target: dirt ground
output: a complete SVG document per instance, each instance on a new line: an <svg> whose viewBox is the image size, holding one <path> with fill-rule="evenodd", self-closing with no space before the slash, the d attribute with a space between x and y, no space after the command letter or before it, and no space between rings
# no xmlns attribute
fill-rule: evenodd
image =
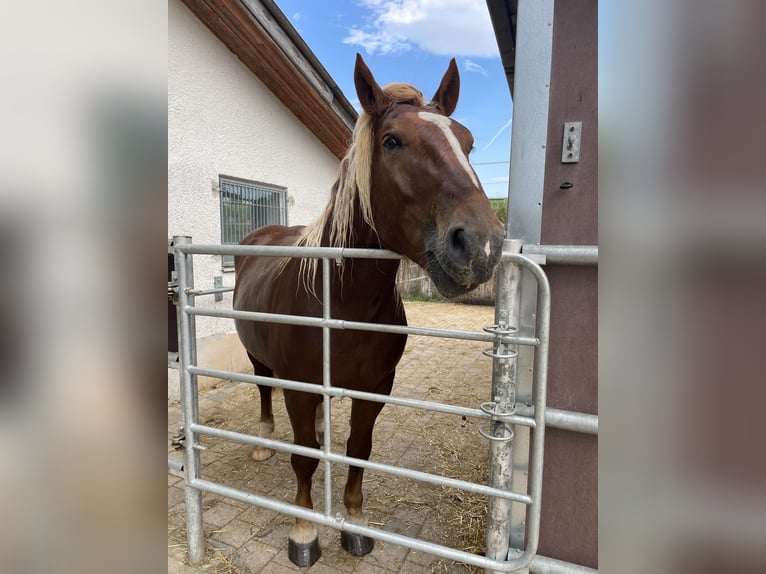
<svg viewBox="0 0 766 574"><path fill-rule="evenodd" d="M203 498L205 533L207 548L205 563L192 569L185 560L183 481L169 474L168 507L169 572L218 572L247 573L299 571L287 558L287 535L294 519L239 502L207 494ZM484 550L486 497L367 470L364 477L365 511L371 525L481 555ZM488 444L477 432L478 420L387 405L379 417L374 431L372 460L483 484L487 484ZM480 353L487 343L410 336L396 379L393 394L476 408L490 397L491 361ZM288 453L279 453L263 463L252 462L247 446L203 436L202 475L207 479L292 503L296 490ZM403 572L412 573L480 572L468 566L378 541L374 550L364 558L353 558L340 548L339 532L320 526L319 533L323 556L311 569L311 573L338 572ZM254 433L259 412L256 386L228 381L200 396L200 419L203 424L246 433ZM493 307L426 302L406 302L409 325L479 331L494 321ZM351 400L333 401L333 450L343 452L347 435ZM292 435L280 389L274 389L275 439L290 442ZM344 513L342 495L347 467L333 464L333 511ZM323 506L324 469L321 462L314 477L312 496L317 510ZM178 407L169 410L169 436L178 431Z"/></svg>

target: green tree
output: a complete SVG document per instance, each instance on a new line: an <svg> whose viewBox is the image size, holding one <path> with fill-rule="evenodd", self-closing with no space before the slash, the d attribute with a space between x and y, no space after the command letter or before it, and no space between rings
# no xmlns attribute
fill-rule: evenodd
<svg viewBox="0 0 766 574"><path fill-rule="evenodd" d="M507 198L500 199L490 199L490 203L495 213L502 223L506 225L507 209Z"/></svg>

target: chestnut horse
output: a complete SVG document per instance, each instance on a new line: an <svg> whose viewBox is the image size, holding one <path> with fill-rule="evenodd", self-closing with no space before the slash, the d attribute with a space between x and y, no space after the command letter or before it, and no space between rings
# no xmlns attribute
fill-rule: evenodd
<svg viewBox="0 0 766 574"><path fill-rule="evenodd" d="M441 293L450 297L467 292L489 279L500 256L504 230L493 211L468 158L474 140L467 128L449 118L458 103L459 74L453 58L432 100L426 104L420 91L408 84L394 83L381 89L359 54L353 77L362 109L349 147L322 217L310 227L265 226L250 233L241 243L245 245L323 246L390 249L409 258L425 269ZM322 317L322 267L317 260L248 256L234 258L237 276L233 307L239 310ZM405 312L395 285L399 260L351 260L332 265L331 300L333 318L353 321L406 325ZM318 328L237 320L236 329L257 374L322 384L322 330ZM390 395L397 365L405 347L406 335L332 330L331 339L331 380L332 386ZM283 390L296 444L319 449L314 423L321 415L322 395ZM367 460L371 452L373 426L383 404L353 399L346 455ZM298 518L288 537L290 559L300 566L309 566L321 556L315 526ZM312 509L311 482L319 460L293 454L290 460L297 479L296 505ZM343 497L349 521L366 524L362 508L362 469L350 465ZM261 412L258 434L268 437L274 429L270 386L260 386ZM367 537L341 532L342 547L358 557L371 551L374 543ZM274 451L255 447L253 459L266 460Z"/></svg>

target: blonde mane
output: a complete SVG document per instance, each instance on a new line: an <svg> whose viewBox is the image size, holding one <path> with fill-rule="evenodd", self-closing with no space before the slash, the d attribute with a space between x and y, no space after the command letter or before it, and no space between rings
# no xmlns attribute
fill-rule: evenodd
<svg viewBox="0 0 766 574"><path fill-rule="evenodd" d="M337 178L333 186L330 199L322 215L312 224L307 226L295 244L299 246L320 247L325 231L329 227L329 247L348 247L353 239L354 202L358 197L362 217L365 223L376 233L371 206L371 166L374 147L373 118L363 110L358 117L353 133L352 141L340 164ZM382 88L392 103L407 103L418 106L423 106L423 94L411 85L403 83L392 83ZM305 258L301 260L300 271L306 286L312 294L319 260L312 258Z"/></svg>

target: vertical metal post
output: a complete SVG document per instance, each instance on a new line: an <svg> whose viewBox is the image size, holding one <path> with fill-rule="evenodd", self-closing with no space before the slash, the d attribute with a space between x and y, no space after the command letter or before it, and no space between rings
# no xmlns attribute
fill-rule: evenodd
<svg viewBox="0 0 766 574"><path fill-rule="evenodd" d="M202 510L202 492L190 485L192 480L200 478L200 462L198 449L199 435L190 430L192 425L198 423L198 397L197 376L189 372L189 367L196 364L196 339L195 316L185 313L185 306L194 304L194 296L188 293L194 286L193 265L192 256L176 250L175 255L178 274L180 331L179 349L180 357L181 399L184 418L185 440L185 501L188 554L190 563L196 564L202 561L205 549ZM187 236L173 236L174 245L191 243L191 238Z"/></svg>
<svg viewBox="0 0 766 574"><path fill-rule="evenodd" d="M526 245L540 244L542 221L546 162L554 13L554 0L519 0L517 8L516 47L514 66L513 112L509 178L509 193L506 237L517 239ZM518 427L514 438L512 487L514 491L525 492L539 461L529 460L530 447L540 446L543 430L531 437L529 429ZM531 400L534 386L536 398L544 400L538 385L544 373L538 373L538 366L547 367L547 358L541 363L541 348L522 347L516 359L518 378L516 391L519 401ZM521 276L518 289L519 318L517 323L519 335L529 335L543 311L536 308L538 282L528 272ZM536 516L526 507L513 504L510 520L510 550L536 546L537 540L526 540L527 515ZM530 492L539 508L539 492ZM535 527L539 521L539 511L535 519ZM535 336L540 337L536 329Z"/></svg>
<svg viewBox="0 0 766 574"><path fill-rule="evenodd" d="M517 358L518 354L517 345L498 343L494 351L492 378L492 396L493 410L498 416L492 421L489 449L489 486L510 490L512 481L513 433L502 419L502 415L514 413L515 406ZM508 262L500 262L497 272L495 318L496 332L512 334L517 331L519 311L519 282L521 271L518 265ZM490 497L488 501L488 517L486 551L486 557L504 561L507 557L510 541L510 520L512 504L510 500ZM505 240L502 251L517 253L521 251L521 242L517 240Z"/></svg>
<svg viewBox="0 0 766 574"><path fill-rule="evenodd" d="M176 330L177 328L176 339L178 344L177 355L177 368L179 368L179 377L178 381L179 389L179 399L181 403L180 422L179 420L178 433L172 438L177 439L184 433L184 399L182 389L183 383L183 379L180 373L181 363L181 348L182 334L180 304L180 297L177 290L177 295L174 304L176 308ZM179 280L179 271L181 264L177 252L173 248L174 262L174 269L171 278L176 283L176 289L180 291L178 284ZM176 235L170 242L171 247L175 246L176 240L183 239ZM182 236L190 242L192 237Z"/></svg>
<svg viewBox="0 0 766 574"><path fill-rule="evenodd" d="M520 239L526 244L539 244L541 236L550 90L554 5L554 0L519 0L517 12L517 33L514 78L513 111L509 175L509 189L514 191L508 197L508 230L507 237Z"/></svg>
<svg viewBox="0 0 766 574"><path fill-rule="evenodd" d="M539 533L541 510L543 459L545 431L545 413L547 398L548 357L550 330L550 321L551 299L550 284L541 269L537 268L534 272L536 276L538 289L536 318L535 323L535 333L540 342L535 352L533 372L533 402L535 409L535 419L536 425L532 433L531 456L529 462L529 477L530 489L529 493L533 501L526 511L529 518L528 529L529 534L526 547L533 552L537 551L539 540Z"/></svg>
<svg viewBox="0 0 766 574"><path fill-rule="evenodd" d="M323 318L327 320L331 318L331 267L329 258L323 258ZM331 368L330 349L331 329L326 324L323 328L323 389L329 389L331 385ZM328 455L331 450L331 402L329 394L323 394L323 425L324 439L323 450ZM324 463L325 475L324 491L325 501L325 516L330 516L332 509L332 469L330 460L325 459Z"/></svg>

